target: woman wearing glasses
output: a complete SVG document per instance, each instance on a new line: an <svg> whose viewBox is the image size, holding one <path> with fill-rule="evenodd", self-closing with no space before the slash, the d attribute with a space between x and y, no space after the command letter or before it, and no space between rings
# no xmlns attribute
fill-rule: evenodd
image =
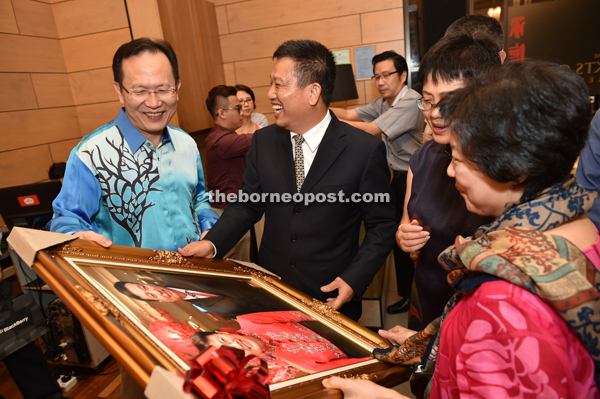
<svg viewBox="0 0 600 399"><path fill-rule="evenodd" d="M440 255L450 283L457 290L438 323L434 323L419 333L398 329L397 341L405 345L373 350L376 358L407 365L412 358L421 361L420 374L431 378L428 398L597 398L600 372L600 339L597 326L600 309L598 231L586 215L598 194L583 189L569 171L586 142L591 118L587 85L577 74L560 65L537 61L527 61L493 68L465 87L447 96L441 107L447 119L453 158L447 170L471 212L496 217L493 222L480 227L471 237L460 238ZM365 381L357 382L335 378L323 381L325 386L342 389L347 397L405 398L399 394ZM434 341L425 350L429 337Z"/></svg>
<svg viewBox="0 0 600 399"><path fill-rule="evenodd" d="M262 114L253 112L256 108L255 101L255 96L252 90L247 86L239 84L235 86L238 98L242 107L241 114L243 119L242 126L235 131L239 134L253 133L262 127L268 126L267 118Z"/></svg>
<svg viewBox="0 0 600 399"><path fill-rule="evenodd" d="M398 245L406 252L419 252L411 296L411 306L409 310L409 328L419 331L440 314L453 293L446 280L447 273L438 263L437 256L452 243L457 235L470 236L476 228L491 221L489 217L475 215L467 210L464 201L455 187L454 179L447 176L446 170L451 160L447 127L436 106L439 101L449 93L463 86L478 75L479 71L493 65L501 65L498 50L491 42L473 39L463 35L444 38L431 48L423 58L419 72L420 78L423 83L423 98L417 102L433 132L433 140L426 142L411 158L407 181L407 191L404 212L396 237Z"/></svg>

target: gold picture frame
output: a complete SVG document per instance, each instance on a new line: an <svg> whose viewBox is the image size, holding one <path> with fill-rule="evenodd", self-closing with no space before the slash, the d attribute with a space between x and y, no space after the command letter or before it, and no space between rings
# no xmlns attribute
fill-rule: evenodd
<svg viewBox="0 0 600 399"><path fill-rule="evenodd" d="M363 359L376 347L388 347L389 343L377 334L347 318L335 310L282 282L276 277L255 269L229 261L185 258L176 253L118 246L107 249L89 241L79 239L37 253L33 268L39 275L141 386L145 387L155 366L160 365L168 370L185 374L196 347L187 341L191 332L222 333L235 329L231 334L246 335L260 341L261 333L252 326L268 331L267 353L278 361L270 388L272 398L308 398L341 397L340 391L323 388L321 381L331 375L372 380L381 385L391 387L407 381L412 371L407 367L386 364L373 359ZM285 357L270 333L292 328L307 329L330 353L328 360L319 359L313 360L301 353L295 358ZM160 294L166 290L155 287L174 287L173 281L185 281L199 289L184 291L185 300L143 298L128 295L126 291L152 287ZM260 322L268 319L272 324L261 327Z"/></svg>

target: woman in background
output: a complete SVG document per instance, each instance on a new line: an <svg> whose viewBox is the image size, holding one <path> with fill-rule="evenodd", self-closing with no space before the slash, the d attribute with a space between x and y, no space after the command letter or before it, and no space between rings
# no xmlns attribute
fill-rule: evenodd
<svg viewBox="0 0 600 399"><path fill-rule="evenodd" d="M419 333L398 327L394 329L396 341L404 345L373 352L378 359L406 365L421 357L423 374L433 377L424 396L434 398L485 397L538 398L598 398L600 354L599 333L595 328L600 322L598 232L586 215L597 194L586 191L569 173L587 138L590 119L587 85L577 74L559 65L542 62L524 62L491 69L479 79L447 96L440 108L449 125L452 160L447 174L456 179L456 186L471 213L496 217L492 223L483 226L467 239L460 238L439 257L457 294L447 304L443 315ZM342 389L348 398L368 392L370 397L403 397L395 392L371 385L332 378L324 381L324 386ZM429 353L425 349L429 338L434 340Z"/></svg>
<svg viewBox="0 0 600 399"><path fill-rule="evenodd" d="M256 108L255 101L255 96L253 92L249 87L240 84L235 86L237 92L237 96L242 106L241 115L243 119L242 126L235 131L239 134L253 133L262 127L268 126L268 122L265 116L262 114L253 112Z"/></svg>

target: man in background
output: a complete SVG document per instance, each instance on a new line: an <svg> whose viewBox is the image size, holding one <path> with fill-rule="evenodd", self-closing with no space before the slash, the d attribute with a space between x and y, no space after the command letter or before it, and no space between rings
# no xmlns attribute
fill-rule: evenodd
<svg viewBox="0 0 600 399"><path fill-rule="evenodd" d="M466 35L474 39L484 40L488 40L495 44L500 55L501 63L503 63L506 57L506 53L503 49L504 45L504 34L502 26L499 21L491 17L482 15L468 15L453 22L447 29L444 36L455 35L453 36Z"/></svg>
<svg viewBox="0 0 600 399"><path fill-rule="evenodd" d="M424 116L415 103L422 96L407 86L408 67L405 58L393 51L387 51L373 57L372 61L374 74L373 79L381 97L364 106L348 110L335 108L331 109L340 119L367 132L382 138L386 146L387 162L393 174L391 184L396 210L396 217L400 220L402 216L406 191L406 183L409 160L413 153L420 147L424 124ZM399 313L407 311L409 307L409 300L414 270L413 262L408 254L402 251L395 242L393 248L398 294L404 299L387 307L388 313Z"/></svg>
<svg viewBox="0 0 600 399"><path fill-rule="evenodd" d="M219 85L210 90L206 99L206 106L214 120L214 126L209 133L206 139L207 185L209 191L212 195L211 200L211 209L220 215L229 203L227 195L232 194L237 196L241 187L243 176L246 166L246 160L252 141L253 133L239 134L235 132L242 124L241 107L236 88L231 86ZM250 232L248 231L242 238L224 257L245 261L250 261Z"/></svg>

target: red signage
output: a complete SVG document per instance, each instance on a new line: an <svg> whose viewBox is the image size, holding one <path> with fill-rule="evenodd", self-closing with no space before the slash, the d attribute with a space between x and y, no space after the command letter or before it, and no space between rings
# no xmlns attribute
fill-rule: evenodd
<svg viewBox="0 0 600 399"><path fill-rule="evenodd" d="M18 200L21 206L24 207L28 206L39 205L40 203L38 198L37 195L28 195L30 196L26 196L18 197Z"/></svg>

